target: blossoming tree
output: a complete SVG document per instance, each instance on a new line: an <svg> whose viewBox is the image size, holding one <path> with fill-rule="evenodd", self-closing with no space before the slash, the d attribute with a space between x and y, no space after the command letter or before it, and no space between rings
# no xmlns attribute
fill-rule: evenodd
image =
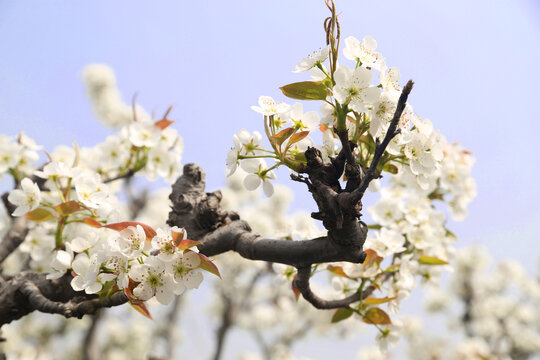
<svg viewBox="0 0 540 360"><path fill-rule="evenodd" d="M92 148L58 147L49 154L23 133L16 137L0 136L0 174L13 178L15 189L3 195L5 233L0 244L0 263L4 263L0 286L0 326L37 312L59 314L66 318L94 318L85 338L87 358L92 358L95 324L106 309L128 303L144 316L152 318L146 302L181 305L178 296L201 285L205 272L218 276L214 282L216 297L212 306L219 319L214 357L219 359L228 329L238 325L253 332L268 358L277 358L296 340L313 328L350 330L362 322L377 328L377 343L383 349L397 340L402 323L392 316L416 286L415 277L435 285L453 258L455 237L446 225L445 205L454 219L462 220L476 191L470 171L475 158L458 144L446 141L429 120L420 117L408 101L414 82L401 83L398 68L388 66L373 38L345 38L343 46L334 3L326 1L331 14L324 22L326 45L298 63L293 72L310 74L311 78L280 87L284 95L292 99L320 103L320 112L304 111L302 103L285 104L263 95L253 109L261 118L260 131L238 130L225 160L230 186L222 191L205 192L205 171L196 164L180 165L183 143L167 113L156 119L134 102L132 107L122 102L112 71L104 65L88 65L83 78L98 119L119 131ZM276 167L290 168L292 181L304 183L318 209L310 214L287 215L287 190L273 185ZM165 196L134 191L133 179L141 175L152 181L161 177L173 185ZM361 213L367 191L381 195L368 210L370 220ZM256 200L249 192L261 187L269 201ZM277 283L270 292L261 290L270 276ZM320 274L328 274L331 289L321 284ZM38 163L40 150L48 154L46 163ZM271 339L262 335L270 327L277 336ZM295 321L278 324L275 319L291 318ZM341 49L346 61L338 63Z"/></svg>

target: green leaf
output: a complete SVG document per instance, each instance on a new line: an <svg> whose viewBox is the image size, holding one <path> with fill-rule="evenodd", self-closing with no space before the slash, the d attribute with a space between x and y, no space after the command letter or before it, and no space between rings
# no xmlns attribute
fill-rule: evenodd
<svg viewBox="0 0 540 360"><path fill-rule="evenodd" d="M392 174L397 174L398 172L398 167L393 164L388 163L384 165L383 170L383 171L388 172Z"/></svg>
<svg viewBox="0 0 540 360"><path fill-rule="evenodd" d="M309 133L309 131L302 131L291 136L291 137L288 143L287 147L289 147L295 143L300 141L306 137Z"/></svg>
<svg viewBox="0 0 540 360"><path fill-rule="evenodd" d="M280 131L280 132L270 137L270 140L274 145L279 146L288 138L294 133L295 129L291 127L290 127Z"/></svg>
<svg viewBox="0 0 540 360"><path fill-rule="evenodd" d="M325 100L327 96L327 87L322 82L318 81L305 81L303 82L298 82L289 84L284 86L280 88L284 95L290 98L300 100Z"/></svg>
<svg viewBox="0 0 540 360"><path fill-rule="evenodd" d="M196 253L199 257L201 262L199 266L201 268L204 270L209 272L221 278L221 276L217 267L209 258L202 254L198 253Z"/></svg>
<svg viewBox="0 0 540 360"><path fill-rule="evenodd" d="M332 323L336 323L340 321L344 320L348 318L352 315L354 311L350 308L339 308L334 314L332 317L331 322Z"/></svg>
<svg viewBox="0 0 540 360"><path fill-rule="evenodd" d="M69 215L81 209L81 207L77 201L73 200L72 200L60 204L55 206L54 208L60 215L65 216Z"/></svg>
<svg viewBox="0 0 540 360"><path fill-rule="evenodd" d="M392 324L390 318L387 313L382 310L378 308L374 307L367 310L363 317L363 321L369 324L386 325Z"/></svg>
<svg viewBox="0 0 540 360"><path fill-rule="evenodd" d="M395 297L376 298L368 297L363 300L364 304L368 305L376 305L388 302L393 300L397 298Z"/></svg>
<svg viewBox="0 0 540 360"><path fill-rule="evenodd" d="M419 258L419 262L420 264L429 265L445 265L449 263L445 261L435 257L427 256L423 255Z"/></svg>
<svg viewBox="0 0 540 360"><path fill-rule="evenodd" d="M39 207L34 210L27 213L25 216L27 219L36 222L43 222L48 220L54 217L54 214L42 207Z"/></svg>

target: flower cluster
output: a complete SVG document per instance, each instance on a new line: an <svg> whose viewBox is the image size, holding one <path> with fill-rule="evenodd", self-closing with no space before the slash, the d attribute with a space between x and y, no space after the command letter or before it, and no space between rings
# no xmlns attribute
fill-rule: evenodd
<svg viewBox="0 0 540 360"><path fill-rule="evenodd" d="M84 77L97 114L123 127L117 133L108 137L106 141L91 148L70 148L63 146L57 147L51 154L47 153L49 160L44 166L37 168L39 146L31 139L21 133L16 140L2 135L0 139L0 175L10 174L20 187L9 192L8 201L13 205L12 216L25 216L30 221L30 228L19 250L29 256L29 267L37 272L46 273L48 279L56 279L71 271L73 277L71 284L74 290L107 297L118 291L125 291L132 302L143 308L142 302L154 297L162 304L170 303L175 294L180 294L187 289L197 288L203 279L201 268L219 275L213 263L197 251L196 242L187 239L186 230L177 228L158 228L156 232L152 227L141 222L119 221L128 217L127 211L116 195L122 188L118 186L119 180L143 173L150 181L161 177L172 183L180 174L180 156L183 150L182 140L176 131L169 126L174 122L167 118L168 112L160 120L154 121L143 111L130 112L130 117L119 119L122 112L130 107L123 107L114 83L114 76L111 70L103 65L91 65L84 70Z"/></svg>
<svg viewBox="0 0 540 360"><path fill-rule="evenodd" d="M399 311L401 301L408 298L419 278L424 282L436 283L453 257L455 236L446 227L446 215L435 203L440 202L446 205L454 219L461 220L465 217L467 204L476 196L476 186L470 172L475 158L457 143L449 143L430 121L419 116L407 103L398 123L399 134L392 138L377 166L377 170L390 176L384 188L377 179L370 186L371 190L380 191L382 197L368 211L374 222L364 247L368 255L363 265L347 263L314 266L312 273L329 272L335 289L343 296L362 292L370 286L383 293L379 297L360 302L347 309L339 309L334 316L336 321L349 317L355 311L365 322L377 325L379 330L378 341L382 348L396 341L401 328L377 305L385 303L390 313ZM270 145L265 147L261 133L242 130L233 136L234 145L227 156L228 176L232 175L238 167L245 171L243 186L250 191L262 184L267 197L273 193L270 180L275 179L274 169L282 165L289 167L292 171L303 172L306 166L305 149L315 147L321 151L324 161L329 162L340 152L343 135L354 144L353 158L364 170L370 166L377 145L385 137L395 113L401 92L399 69L387 66L387 60L377 50L377 42L369 35L361 41L353 37L346 38L343 53L345 58L354 62L353 67L337 62L337 50L329 46L304 59L295 67L294 72L309 72L313 80L286 85L281 88L284 95L296 99L322 101L320 115L315 111L304 112L300 103L289 105L261 95L257 106L251 108L263 116L265 133ZM322 130L322 144L315 144L312 134ZM292 281L293 269L280 269ZM297 231L293 239L304 238Z"/></svg>
<svg viewBox="0 0 540 360"><path fill-rule="evenodd" d="M346 38L343 52L346 58L355 62L354 68L341 64L328 69L325 65L334 50L327 47L300 61L293 72L309 72L314 80L285 85L281 89L286 96L296 99L322 101L321 115L313 111L304 112L300 103L290 105L276 101L268 96L260 96L258 106L252 106L253 110L263 115L265 133L271 148L266 148L258 131L251 134L244 129L232 136L234 144L227 156L228 176L232 174L239 165L248 172L244 185L251 191L262 184L267 196L272 194L270 182L275 176L272 170L282 165L299 172L305 164L304 151L309 147L318 147L327 162L339 152L341 146L337 133L347 130L350 141L357 145L355 152L356 159L361 166L367 167L372 158L376 142L384 137L394 114L401 91L399 84L399 71L396 67L388 68L384 57L376 51L377 42L368 36L361 42L353 37ZM380 170L392 173L411 172L419 186L426 189L442 171L446 141L428 119L423 119L414 112L412 106L408 104L399 121L400 134L392 140L381 162ZM323 132L322 144L315 144L311 135L319 130ZM456 199L455 212L463 212L466 200ZM467 191L474 193L472 181ZM275 162L267 166L266 159ZM378 71L380 76L374 76L374 71ZM456 171L448 170L455 175ZM466 174L459 172L462 177Z"/></svg>

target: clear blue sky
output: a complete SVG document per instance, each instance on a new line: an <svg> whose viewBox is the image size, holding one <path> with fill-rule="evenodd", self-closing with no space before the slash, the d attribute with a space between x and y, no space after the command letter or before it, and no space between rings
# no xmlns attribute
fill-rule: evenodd
<svg viewBox="0 0 540 360"><path fill-rule="evenodd" d="M322 21L328 14L322 0L226 1L55 1L0 1L0 132L14 136L21 129L49 149L59 144L71 144L74 139L83 146L98 143L109 132L96 123L80 80L80 71L87 63L105 62L115 69L119 86L127 101L137 91L139 102L146 108L161 113L171 104L177 105L172 116L185 141L184 162L197 162L207 170L210 190L223 185L224 160L234 132L240 129L262 130L261 118L250 109L260 95L269 95L284 101L277 87L306 78L291 71L299 60L324 44ZM540 200L538 147L540 130L539 86L540 82L540 6L534 0L378 1L338 0L343 37L373 35L389 65L400 68L403 81L412 78L417 83L410 100L419 114L430 119L450 141L459 141L478 158L474 170L479 195L470 206L470 215L465 222L452 225L461 239L460 245L484 242L497 258L512 257L520 259L531 272L536 268L540 251ZM295 208L313 209L313 203L300 187L296 187L298 195Z"/></svg>

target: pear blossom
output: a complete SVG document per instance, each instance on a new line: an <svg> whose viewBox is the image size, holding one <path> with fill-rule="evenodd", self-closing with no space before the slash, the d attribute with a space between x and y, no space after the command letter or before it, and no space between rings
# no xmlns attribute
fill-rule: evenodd
<svg viewBox="0 0 540 360"><path fill-rule="evenodd" d="M54 259L50 264L50 266L53 271L49 273L46 277L48 279L57 279L63 276L71 266L73 259L73 252L70 243L66 243L65 246L66 250L57 250L54 255Z"/></svg>
<svg viewBox="0 0 540 360"><path fill-rule="evenodd" d="M261 149L262 136L257 130L251 133L244 129L243 129L233 135L233 146L227 155L226 163L228 172L226 176L231 176L236 171L239 161L238 157L241 155L254 156L262 154ZM258 167L258 159L242 159L242 166L246 171L251 172L252 168L248 165L254 163L256 168Z"/></svg>
<svg viewBox="0 0 540 360"><path fill-rule="evenodd" d="M76 177L73 182L79 201L91 208L97 208L106 201L109 195L108 188L101 180L100 176L96 173L85 172Z"/></svg>
<svg viewBox="0 0 540 360"><path fill-rule="evenodd" d="M376 338L376 342L381 352L386 353L389 346L395 346L400 338L400 334L403 323L399 320L394 320L393 322L383 333L379 333Z"/></svg>
<svg viewBox="0 0 540 360"><path fill-rule="evenodd" d="M87 254L83 253L76 256L72 264L72 268L75 275L71 282L72 288L76 291L80 291L84 290L87 294L92 294L102 290L102 284L98 281L99 265L95 256L89 258Z"/></svg>
<svg viewBox="0 0 540 360"><path fill-rule="evenodd" d="M290 111L290 105L283 103L276 103L271 97L267 96L261 96L258 100L259 106L251 106L251 109L263 115L268 116L276 115L280 116L284 115Z"/></svg>
<svg viewBox="0 0 540 360"><path fill-rule="evenodd" d="M313 52L314 53L303 59L298 63L293 71L295 73L304 72L309 70L325 61L328 58L330 50L330 46L321 49Z"/></svg>
<svg viewBox="0 0 540 360"><path fill-rule="evenodd" d="M151 241L152 248L158 252L158 256L161 260L166 262L171 261L173 257L176 253L176 247L174 243L172 238L171 231L166 231L160 228L156 230L157 233Z"/></svg>
<svg viewBox="0 0 540 360"><path fill-rule="evenodd" d="M15 167L20 160L19 153L22 148L21 145L13 141L13 138L2 134L0 134L0 174L4 173L9 169Z"/></svg>
<svg viewBox="0 0 540 360"><path fill-rule="evenodd" d="M313 111L303 112L303 107L301 103L295 103L291 108L290 114L290 118L293 126L301 131L307 130L308 131L312 131L317 129L320 122L320 118L317 112Z"/></svg>
<svg viewBox="0 0 540 360"><path fill-rule="evenodd" d="M384 64L381 69L380 76L380 82L385 92L392 93L400 93L401 89L399 85L400 74L399 69L395 67L389 68L386 67L386 64Z"/></svg>
<svg viewBox="0 0 540 360"><path fill-rule="evenodd" d="M49 257L47 255L52 253L55 247L54 233L55 229L52 223L46 223L35 226L30 229L23 243L19 246L20 252L29 253L32 260L39 261Z"/></svg>
<svg viewBox="0 0 540 360"><path fill-rule="evenodd" d="M46 179L50 178L61 177L67 177L65 178L73 177L78 174L80 169L75 169L68 165L64 162L56 161L52 161L44 166L43 171L39 171L37 170L34 172L36 176Z"/></svg>
<svg viewBox="0 0 540 360"><path fill-rule="evenodd" d="M334 88L334 97L342 104L348 104L351 109L359 113L368 111L379 99L380 91L377 87L371 86L372 72L365 68L359 67L354 70L352 70L345 66L340 66L335 73L335 78L336 84Z"/></svg>
<svg viewBox="0 0 540 360"><path fill-rule="evenodd" d="M136 257L140 255L143 251L147 251L151 249L151 243L146 241L146 235L144 229L140 224L135 226L130 226L121 231L116 239L116 242L121 252L128 256L132 257Z"/></svg>
<svg viewBox="0 0 540 360"><path fill-rule="evenodd" d="M343 51L346 58L355 61L360 61L363 67L368 67L373 68L377 70L380 70L383 64L384 60L380 53L376 52L377 43L373 37L369 36L364 37L361 44L359 40L352 36L350 36L345 39L345 47Z"/></svg>
<svg viewBox="0 0 540 360"><path fill-rule="evenodd" d="M136 122L129 125L128 129L129 139L131 143L135 146L140 147L148 147L150 148L155 146L159 143L161 134L161 130L157 127L151 122Z"/></svg>
<svg viewBox="0 0 540 360"><path fill-rule="evenodd" d="M15 216L21 216L35 209L39 206L41 199L41 193L39 188L37 184L33 183L29 178L24 178L21 182L21 189L17 189L13 190L9 193L8 200L13 204L17 206L12 215Z"/></svg>
<svg viewBox="0 0 540 360"><path fill-rule="evenodd" d="M151 256L145 259L145 263L134 265L129 271L129 277L139 283L133 290L133 294L139 299L145 301L155 296L159 303L167 305L174 299L175 284L172 275L168 273L165 263L164 263L156 257Z"/></svg>
<svg viewBox="0 0 540 360"><path fill-rule="evenodd" d="M258 169L255 173L251 173L247 175L244 179L243 183L247 190L254 190L258 188L262 182L263 191L267 197L271 197L274 191L272 183L268 180L273 179L277 179L273 171L268 171L265 161L261 159L253 159L258 161Z"/></svg>
<svg viewBox="0 0 540 360"><path fill-rule="evenodd" d="M176 294L181 294L185 288L191 289L198 288L203 279L203 274L199 271L194 269L200 265L200 257L194 252L189 250L182 253L176 253L167 265L173 275L174 280L177 285Z"/></svg>
<svg viewBox="0 0 540 360"><path fill-rule="evenodd" d="M116 277L116 282L119 288L127 288L129 284L129 279L128 275L129 267L129 258L124 254L122 252L113 250L115 248L99 253L98 254L98 260L110 275L111 274Z"/></svg>
<svg viewBox="0 0 540 360"><path fill-rule="evenodd" d="M400 252L405 250L404 243L405 245L405 238L398 232L384 227L376 233L375 237L367 237L365 245L366 248L375 250L379 256L384 257Z"/></svg>

